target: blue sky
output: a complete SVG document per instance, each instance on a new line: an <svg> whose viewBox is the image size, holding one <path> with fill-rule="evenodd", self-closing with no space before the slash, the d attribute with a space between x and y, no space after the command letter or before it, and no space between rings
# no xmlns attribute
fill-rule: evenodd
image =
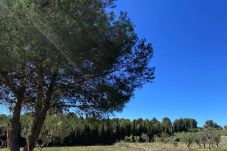
<svg viewBox="0 0 227 151"><path fill-rule="evenodd" d="M130 118L132 119L141 117L150 119L155 116L160 120L166 116L173 120L182 117L191 117L197 119L199 125L203 125L204 121L208 119L212 119L221 125L227 125L227 47L227 0L118 0L117 5L117 11L122 10L128 12L128 15L136 26L136 31L141 38L145 38L154 45L154 57L151 64L156 67L156 78L152 84L146 84L143 88L136 91L135 96L127 105L123 112L115 114L117 117Z"/></svg>

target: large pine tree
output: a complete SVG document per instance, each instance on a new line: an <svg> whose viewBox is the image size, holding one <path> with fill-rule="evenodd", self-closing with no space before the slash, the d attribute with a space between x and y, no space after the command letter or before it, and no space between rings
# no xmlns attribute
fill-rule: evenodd
<svg viewBox="0 0 227 151"><path fill-rule="evenodd" d="M121 111L125 104L133 95L134 90L153 79L154 68L148 66L153 53L151 44L139 39L134 31L134 27L125 13L121 13L118 19L111 10L114 6L113 0L5 0L1 0L0 5L0 77L0 100L12 110L11 128L10 137L10 147L11 151L19 151L20 116L22 108L33 112L33 122L30 135L25 150L33 150L45 119L47 113L50 109L75 108L77 112L95 115L101 115L115 111Z"/></svg>

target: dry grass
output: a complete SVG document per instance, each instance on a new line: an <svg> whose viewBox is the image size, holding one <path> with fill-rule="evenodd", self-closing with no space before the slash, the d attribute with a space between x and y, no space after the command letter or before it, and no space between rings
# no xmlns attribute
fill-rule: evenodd
<svg viewBox="0 0 227 151"><path fill-rule="evenodd" d="M117 144L110 146L97 146L79 147L52 147L43 149L43 151L189 151L189 149L183 144L179 144L176 146L172 145L174 144L154 143L117 143ZM215 145L212 149L212 151L227 151L227 137L223 137L218 149ZM195 144L194 143L190 149L190 151L208 151L208 148L202 149L204 148L197 147L199 146ZM0 151L9 151L6 149L0 149Z"/></svg>

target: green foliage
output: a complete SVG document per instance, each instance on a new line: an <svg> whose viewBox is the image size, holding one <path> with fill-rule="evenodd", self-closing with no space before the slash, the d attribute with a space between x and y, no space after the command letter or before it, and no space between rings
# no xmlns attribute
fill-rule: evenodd
<svg viewBox="0 0 227 151"><path fill-rule="evenodd" d="M221 126L216 123L212 120L207 120L205 123L204 127L206 128L210 128L221 129Z"/></svg>
<svg viewBox="0 0 227 151"><path fill-rule="evenodd" d="M205 135L202 134L204 133L199 132L195 134L194 137L194 141L200 148L201 146L201 142L204 146L205 149L205 145L207 141L207 140L205 136Z"/></svg>
<svg viewBox="0 0 227 151"><path fill-rule="evenodd" d="M223 126L225 127L221 130L221 132L223 136L227 136L227 126Z"/></svg>
<svg viewBox="0 0 227 151"><path fill-rule="evenodd" d="M32 122L32 118L31 114L26 114L22 116L21 119L21 136L27 139L31 133Z"/></svg>
<svg viewBox="0 0 227 151"><path fill-rule="evenodd" d="M111 113L114 111L121 111L126 103L133 94L134 89L153 79L154 68L147 66L153 53L151 44L139 39L134 31L134 27L127 15L122 12L117 18L111 9L114 4L112 0L94 0L96 1L85 0L50 1L47 5L43 5L34 0L2 0L0 4L0 39L0 58L0 73L1 81L0 85L1 91L0 98L8 104L13 106L15 100L18 92L23 88L25 98L23 106L33 110L34 102L39 95L33 95L37 93L37 84L39 79L43 79L42 86L42 94L47 94L48 88L51 82L55 90L50 98L52 99L51 106L62 108L74 107L79 111L89 114L95 114ZM49 96L44 95L44 100L49 98ZM44 70L41 75L39 70ZM110 10L107 13L106 9ZM6 81L7 77L9 81Z"/></svg>
<svg viewBox="0 0 227 151"><path fill-rule="evenodd" d="M50 116L51 115L47 116L46 120L44 124L41 132L39 136L42 141L44 146L48 146L50 142L54 142L56 138L60 138L60 140L64 139L65 137L69 135L69 133L66 133L67 129L66 129L67 127L63 124L65 124L61 116L54 115Z"/></svg>
<svg viewBox="0 0 227 151"><path fill-rule="evenodd" d="M214 145L218 147L221 140L221 132L219 129L211 128L205 128L189 130L192 132L179 132L172 135L165 133L165 129L161 129L162 125L157 119L153 118L152 120L142 119L138 119L131 121L127 119L120 119L116 118L112 119L96 119L87 117L87 118L78 117L73 113L64 114L62 113L55 114L52 112L50 112L46 119L45 123L43 127L42 131L39 136L39 140L42 140L42 143L40 147L51 145L85 145L108 144L112 144L119 141L123 140L127 142L144 142L143 135L150 136L150 141L160 142L171 143L177 147L178 142L185 144L189 149L192 143L196 144L200 147L206 148L207 147L212 149ZM29 136L32 119L32 114L24 114L21 119L21 133L24 138ZM0 118L5 120L3 121L8 121L10 117L9 116L1 115ZM159 127L159 133L156 131L154 131L154 127Z"/></svg>
<svg viewBox="0 0 227 151"><path fill-rule="evenodd" d="M140 142L140 137L139 136L135 136L131 135L132 136L126 136L125 138L125 142L131 143Z"/></svg>
<svg viewBox="0 0 227 151"><path fill-rule="evenodd" d="M176 119L173 123L173 128L174 132L178 131L182 132L186 131L184 132L191 130L189 129L193 129L197 128L197 123L195 119L184 118L184 119L182 118L180 119Z"/></svg>
<svg viewBox="0 0 227 151"><path fill-rule="evenodd" d="M135 89L140 87L147 82L151 82L154 78L154 68L149 65L150 61L153 55L153 49L151 44L147 43L145 39L139 39L134 30L134 26L124 12L120 12L119 16L115 16L113 11L114 5L113 0L59 0L55 1L51 0L1 0L0 6L0 100L13 111L13 116L11 136L10 147L19 149L18 143L19 141L15 134L17 134L19 129L20 113L22 109L34 113L33 122L30 130L30 125L23 125L27 130L22 133L24 135L30 134L27 148L33 149L48 111L54 109L63 111L68 111L74 108L76 113L96 117L101 117L111 114L116 111L122 111L125 105L134 94ZM89 127L87 131L91 131Z"/></svg>
<svg viewBox="0 0 227 151"><path fill-rule="evenodd" d="M213 143L214 144L216 144L217 148L221 140L220 130L216 129L212 127L208 127L210 128L204 128L200 130L201 131L195 133L191 132L185 132L177 133L171 138L175 141L179 141L178 140L183 143L187 145L188 148L190 148L190 147L193 142L197 144L200 147L206 148L206 144L207 144L210 151L212 148Z"/></svg>
<svg viewBox="0 0 227 151"><path fill-rule="evenodd" d="M173 130L171 120L169 118L165 117L166 118L163 118L161 125L162 125L162 129L165 133L170 135L172 132L172 128Z"/></svg>
<svg viewBox="0 0 227 151"><path fill-rule="evenodd" d="M212 142L213 141L216 145L218 148L220 141L221 143L221 136L219 132L215 132L217 133L213 136L212 140L213 138Z"/></svg>
<svg viewBox="0 0 227 151"><path fill-rule="evenodd" d="M194 140L194 133L186 132L188 133L182 132L180 133L175 134L175 139L179 139L180 141L181 142L186 144L189 149Z"/></svg>
<svg viewBox="0 0 227 151"><path fill-rule="evenodd" d="M201 132L197 133L196 138L200 140L200 141L203 145L203 149L204 148L206 147L206 143L208 143L208 139L206 135L202 130Z"/></svg>
<svg viewBox="0 0 227 151"><path fill-rule="evenodd" d="M206 136L208 144L209 149L210 151L214 142L218 148L218 146L221 140L220 130L218 129L213 128L215 127L207 127L209 128L204 128L203 131L202 131L205 136Z"/></svg>
<svg viewBox="0 0 227 151"><path fill-rule="evenodd" d="M166 131L162 132L160 136L161 142L167 143L168 141L169 143L169 135L166 133L164 132Z"/></svg>
<svg viewBox="0 0 227 151"><path fill-rule="evenodd" d="M90 117L85 118L79 117L72 113L64 114L66 113L57 113L56 115L52 109L47 116L43 127L41 132L39 136L39 140L42 140L42 146L40 143L40 147L51 145L84 145L107 144L111 144L122 140L126 140L129 142L142 142L144 141L142 137L144 135L148 136L147 140L151 141L155 141L168 142L170 134L166 133L163 125L157 119L153 118L152 120L142 119L138 119L131 121L127 119L120 119L116 118L112 119L97 119ZM23 137L27 138L30 134L32 119L33 121L32 114L24 114L21 119L21 133Z"/></svg>
<svg viewBox="0 0 227 151"><path fill-rule="evenodd" d="M10 119L11 118L6 115L2 114L0 116L0 126L8 126L10 122L9 118Z"/></svg>
<svg viewBox="0 0 227 151"><path fill-rule="evenodd" d="M151 125L150 130L150 134L156 135L159 135L161 130L161 123L155 118L154 118L150 121ZM152 135L150 136L153 137Z"/></svg>
<svg viewBox="0 0 227 151"><path fill-rule="evenodd" d="M200 131L195 133L187 132L188 133L183 132L175 134L174 137L175 141L178 140L181 142L186 144L189 149L190 147L193 142L197 144L200 147L206 148L206 143L208 146L209 150L211 150L213 144L216 144L217 148L221 140L220 130L213 128L209 127L211 128L205 128Z"/></svg>

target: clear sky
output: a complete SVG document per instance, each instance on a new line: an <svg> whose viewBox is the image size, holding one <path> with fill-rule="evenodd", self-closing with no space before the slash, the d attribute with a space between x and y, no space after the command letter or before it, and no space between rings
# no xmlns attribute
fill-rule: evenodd
<svg viewBox="0 0 227 151"><path fill-rule="evenodd" d="M156 117L160 120L166 116L173 120L182 117L189 117L197 119L199 125L203 125L204 121L208 119L212 119L221 125L227 125L227 0L118 0L117 5L117 10L127 11L128 15L136 26L136 30L141 38L145 38L152 43L155 51L152 65L156 67L156 78L152 84L146 84L143 88L136 91L135 96L127 106L122 113L117 113L116 116L126 118L139 118L139 117L151 119L152 117Z"/></svg>

